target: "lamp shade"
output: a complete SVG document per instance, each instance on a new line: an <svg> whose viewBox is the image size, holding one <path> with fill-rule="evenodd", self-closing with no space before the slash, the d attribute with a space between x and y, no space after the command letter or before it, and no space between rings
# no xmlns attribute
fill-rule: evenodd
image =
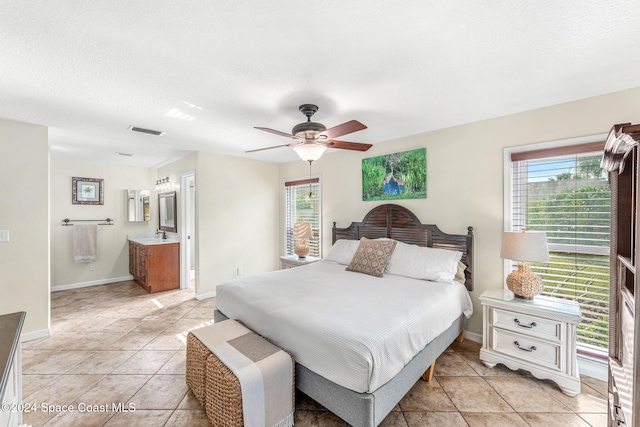
<svg viewBox="0 0 640 427"><path fill-rule="evenodd" d="M525 232L524 229L520 232L504 232L502 241L501 258L508 259L519 261L532 262L549 262L549 256L546 235L544 232Z"/></svg>
<svg viewBox="0 0 640 427"><path fill-rule="evenodd" d="M298 145L294 146L293 149L299 156L302 160L309 161L315 161L319 159L327 148L325 145L316 144L310 143L305 143Z"/></svg>
<svg viewBox="0 0 640 427"><path fill-rule="evenodd" d="M307 221L303 220L296 223L295 222L293 232L293 237L297 239L304 239L312 237L312 233L311 226Z"/></svg>

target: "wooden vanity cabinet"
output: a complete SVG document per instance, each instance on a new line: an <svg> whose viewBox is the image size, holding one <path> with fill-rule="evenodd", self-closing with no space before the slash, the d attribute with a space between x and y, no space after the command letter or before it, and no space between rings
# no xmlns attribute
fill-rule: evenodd
<svg viewBox="0 0 640 427"><path fill-rule="evenodd" d="M129 240L129 272L134 278L134 280L150 293L154 293L174 289L180 288L179 242L146 245Z"/></svg>

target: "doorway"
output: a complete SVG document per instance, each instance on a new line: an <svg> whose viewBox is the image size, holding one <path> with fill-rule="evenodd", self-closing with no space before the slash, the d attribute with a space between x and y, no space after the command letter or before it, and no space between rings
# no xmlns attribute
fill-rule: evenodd
<svg viewBox="0 0 640 427"><path fill-rule="evenodd" d="M182 215L181 216L181 272L180 289L192 288L197 295L196 249L196 232L195 209L195 171L191 171L181 174L180 186Z"/></svg>

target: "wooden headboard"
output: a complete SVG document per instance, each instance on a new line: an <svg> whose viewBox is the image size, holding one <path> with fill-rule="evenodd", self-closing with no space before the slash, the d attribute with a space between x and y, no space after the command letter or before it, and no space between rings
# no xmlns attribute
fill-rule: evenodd
<svg viewBox="0 0 640 427"><path fill-rule="evenodd" d="M473 227L467 227L467 235L457 235L444 233L436 225L428 224L422 224L411 211L401 206L393 204L385 204L376 207L369 212L361 222L352 222L348 228L337 228L334 221L332 232L332 242L341 239L358 240L362 237L373 239L386 237L406 243L415 245L459 251L463 253L462 262L468 267L465 271L465 285L469 291L473 291Z"/></svg>

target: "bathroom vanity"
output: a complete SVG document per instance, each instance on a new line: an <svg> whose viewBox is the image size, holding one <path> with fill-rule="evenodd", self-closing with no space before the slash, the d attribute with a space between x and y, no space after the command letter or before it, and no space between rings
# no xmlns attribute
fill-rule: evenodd
<svg viewBox="0 0 640 427"><path fill-rule="evenodd" d="M174 238L163 239L159 237L143 235L145 236L129 236L129 272L134 278L134 280L150 293L162 292L167 290L178 289L180 286L180 252L179 247L180 243Z"/></svg>

